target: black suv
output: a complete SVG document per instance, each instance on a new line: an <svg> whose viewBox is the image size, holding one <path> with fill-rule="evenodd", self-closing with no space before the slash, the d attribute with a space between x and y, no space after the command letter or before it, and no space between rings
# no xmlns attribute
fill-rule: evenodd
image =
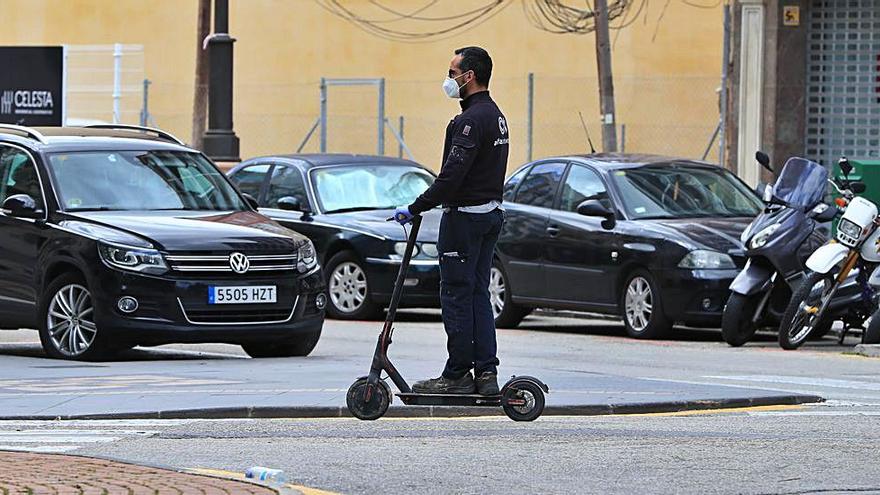
<svg viewBox="0 0 880 495"><path fill-rule="evenodd" d="M83 360L109 357L113 352L137 345L157 345L175 342L220 342L238 344L252 357L301 356L309 354L319 339L324 319L324 282L312 243L307 238L278 224L256 212L254 199L240 193L208 158L163 131L132 126L98 126L78 128L32 128L0 124L0 328L38 328L45 353L52 357Z"/></svg>

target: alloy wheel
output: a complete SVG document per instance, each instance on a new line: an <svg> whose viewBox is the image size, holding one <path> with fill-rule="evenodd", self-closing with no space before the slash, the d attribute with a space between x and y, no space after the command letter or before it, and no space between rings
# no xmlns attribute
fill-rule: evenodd
<svg viewBox="0 0 880 495"><path fill-rule="evenodd" d="M502 272L499 268L493 266L490 271L489 292L493 315L496 319L501 314L504 308L505 287L505 283Z"/></svg>
<svg viewBox="0 0 880 495"><path fill-rule="evenodd" d="M347 313L352 313L358 310L363 305L367 295L367 284L366 275L359 265L353 262L343 262L336 266L330 277L328 290L331 301L339 311Z"/></svg>
<svg viewBox="0 0 880 495"><path fill-rule="evenodd" d="M49 305L47 319L48 334L53 345L63 355L73 357L81 355L89 349L93 343L97 334L97 327L94 321L94 310L90 294L86 288L77 284L70 284L63 287L56 292Z"/></svg>
<svg viewBox="0 0 880 495"><path fill-rule="evenodd" d="M646 279L642 277L635 277L630 282L626 292L625 301L625 310L627 321L633 329L639 332L643 331L648 326L653 310L653 299L650 286Z"/></svg>

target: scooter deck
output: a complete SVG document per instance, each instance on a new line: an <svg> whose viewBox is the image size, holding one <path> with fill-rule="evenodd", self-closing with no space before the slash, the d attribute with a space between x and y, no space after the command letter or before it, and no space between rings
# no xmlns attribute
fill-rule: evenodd
<svg viewBox="0 0 880 495"><path fill-rule="evenodd" d="M475 406L498 407L501 405L501 395L496 395L490 396L475 394L431 394L409 393L398 393L394 395L397 395L405 405L425 405L448 406Z"/></svg>

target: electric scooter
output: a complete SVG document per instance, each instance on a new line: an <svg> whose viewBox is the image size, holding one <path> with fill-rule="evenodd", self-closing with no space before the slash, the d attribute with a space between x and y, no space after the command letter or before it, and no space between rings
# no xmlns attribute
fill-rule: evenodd
<svg viewBox="0 0 880 495"><path fill-rule="evenodd" d="M392 401L392 391L381 375L384 371L399 390L395 395L406 405L435 406L464 406L501 407L507 416L515 421L533 421L542 414L545 403L545 393L549 393L549 387L536 378L528 376L513 376L501 389L499 395L490 396L475 394L424 394L414 392L390 361L387 352L392 340L393 326L406 275L411 259L422 219L418 214L412 221L412 227L407 239L406 249L399 269L386 319L375 350L369 375L358 378L348 390L346 399L348 408L352 415L361 420L376 420L384 415Z"/></svg>

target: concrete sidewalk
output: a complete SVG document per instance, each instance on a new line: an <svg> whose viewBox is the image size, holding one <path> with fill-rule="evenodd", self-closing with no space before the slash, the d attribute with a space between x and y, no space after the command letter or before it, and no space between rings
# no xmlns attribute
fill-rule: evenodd
<svg viewBox="0 0 880 495"><path fill-rule="evenodd" d="M187 495L222 494L267 495L278 494L276 490L256 484L217 477L207 476L113 461L79 456L0 451L0 492L12 494L49 494L58 495L79 494L83 495L106 494L113 495L170 494ZM300 493L296 491L285 489L283 493Z"/></svg>

